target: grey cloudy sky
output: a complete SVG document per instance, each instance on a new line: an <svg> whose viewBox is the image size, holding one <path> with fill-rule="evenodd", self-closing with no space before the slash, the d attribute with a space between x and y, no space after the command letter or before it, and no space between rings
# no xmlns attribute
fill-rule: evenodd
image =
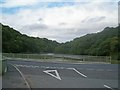
<svg viewBox="0 0 120 90"><path fill-rule="evenodd" d="M8 25L14 28L22 33L26 34L30 36L38 37L42 38L46 38L60 42L64 42L69 41L77 37L83 36L84 35L88 33L93 33L98 32L102 30L106 27L111 26L109 27L114 27L118 26L118 0L71 0L67 1L69 0L64 1L62 0L27 0L2 0L4 1L0 3L0 8L2 16L0 16L0 20L2 24Z"/></svg>

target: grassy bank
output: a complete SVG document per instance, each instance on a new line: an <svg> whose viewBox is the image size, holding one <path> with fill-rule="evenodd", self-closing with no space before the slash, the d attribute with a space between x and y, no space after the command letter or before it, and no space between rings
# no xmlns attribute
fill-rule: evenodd
<svg viewBox="0 0 120 90"><path fill-rule="evenodd" d="M111 64L120 64L120 60L111 60Z"/></svg>

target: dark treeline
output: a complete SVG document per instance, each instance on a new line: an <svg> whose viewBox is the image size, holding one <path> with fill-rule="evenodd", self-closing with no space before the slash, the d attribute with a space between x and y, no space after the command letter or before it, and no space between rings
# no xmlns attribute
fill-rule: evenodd
<svg viewBox="0 0 120 90"><path fill-rule="evenodd" d="M88 34L82 37L78 38L76 38L72 41L64 43L55 48L55 52L58 53L73 54L88 55L103 56L107 56L111 55L116 57L118 55L118 51L120 51L120 50L118 50L119 45L118 38L118 27L114 28L110 27L112 28L106 27L108 28L105 28L102 32L90 34Z"/></svg>
<svg viewBox="0 0 120 90"><path fill-rule="evenodd" d="M118 53L120 51L118 47L120 45L118 41L119 41L118 34L119 27L114 28L112 27L107 27L102 31L97 33L89 34L86 35L75 39L69 42L63 43L59 43L55 41L49 40L45 38L32 37L22 34L19 32L8 26L2 25L1 23L2 27L2 51L8 53L56 53L69 54L86 55L90 55L105 56L109 56L109 55L116 59L120 58L120 57L116 57L119 56Z"/></svg>
<svg viewBox="0 0 120 90"><path fill-rule="evenodd" d="M37 38L33 37L30 37L24 34L21 34L21 33L17 31L12 28L11 28L8 26L2 25L2 52L9 53L49 53L54 52L55 48L56 47L57 47L59 43L55 41L49 40L45 38L41 38L35 37Z"/></svg>

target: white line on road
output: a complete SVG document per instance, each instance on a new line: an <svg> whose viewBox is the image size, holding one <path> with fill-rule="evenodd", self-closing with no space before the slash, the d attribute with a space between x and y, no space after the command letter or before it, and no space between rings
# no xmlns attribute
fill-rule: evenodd
<svg viewBox="0 0 120 90"><path fill-rule="evenodd" d="M52 76L55 78L59 79L60 81L61 79L57 71L58 70L45 70L47 71L43 71L43 72ZM55 75L50 72L55 72L56 75Z"/></svg>
<svg viewBox="0 0 120 90"><path fill-rule="evenodd" d="M34 68L49 68L60 69L64 69L73 70L79 74L86 78L87 76L80 72L74 68L70 68L60 67L51 67L39 66L26 65L18 65L16 64L17 67L27 67L31 68L29 67ZM42 71L44 72L60 80L61 80L61 79L57 71L58 70L54 70L54 71L56 74L56 76L50 73L50 72L54 72L52 70L50 71Z"/></svg>
<svg viewBox="0 0 120 90"><path fill-rule="evenodd" d="M73 68L67 68L65 69L69 69L73 70Z"/></svg>
<svg viewBox="0 0 120 90"><path fill-rule="evenodd" d="M27 65L21 65L15 64L15 66L20 67L32 68L39 68L39 66Z"/></svg>
<svg viewBox="0 0 120 90"><path fill-rule="evenodd" d="M72 68L74 71L86 78L87 76L80 72L74 68Z"/></svg>
<svg viewBox="0 0 120 90"><path fill-rule="evenodd" d="M103 86L109 89L114 90L114 89L107 85L105 85Z"/></svg>
<svg viewBox="0 0 120 90"><path fill-rule="evenodd" d="M37 66L29 65L25 65L15 64L15 66L19 67L32 68L45 68L49 69L47 68L56 69L68 69L70 68L62 67L54 67L50 66L52 67L44 66Z"/></svg>
<svg viewBox="0 0 120 90"><path fill-rule="evenodd" d="M35 68L48 68L61 69L66 69L73 70L79 74L86 78L87 76L80 72L74 68L70 68L60 67L50 67L42 66L38 66L26 65L20 65L16 64L17 67L22 67ZM55 70L56 74L58 73L56 72ZM52 74L51 76L53 76ZM61 79L60 77L59 79ZM50 75L50 74L49 73L49 75Z"/></svg>
<svg viewBox="0 0 120 90"><path fill-rule="evenodd" d="M24 80L26 84L29 89L30 90L31 90L31 88L29 84L22 73L16 66L11 64L20 74Z"/></svg>

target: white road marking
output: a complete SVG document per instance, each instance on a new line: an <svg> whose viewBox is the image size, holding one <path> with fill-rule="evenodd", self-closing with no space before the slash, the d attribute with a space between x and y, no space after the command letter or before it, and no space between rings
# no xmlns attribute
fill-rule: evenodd
<svg viewBox="0 0 120 90"><path fill-rule="evenodd" d="M65 67L53 67L41 66L36 66L30 65L26 65L14 64L15 65L18 67L22 67L31 68L50 68L54 69L52 68L57 69L68 69Z"/></svg>
<svg viewBox="0 0 120 90"><path fill-rule="evenodd" d="M16 66L11 64L15 69L19 72L26 84L29 89L30 90L31 90L31 88L29 84L22 73Z"/></svg>
<svg viewBox="0 0 120 90"><path fill-rule="evenodd" d="M112 90L114 90L114 89L107 85L105 85L103 86Z"/></svg>
<svg viewBox="0 0 120 90"><path fill-rule="evenodd" d="M58 70L45 70L47 71L43 71L43 72L52 76L55 78L59 79L60 81L61 79L57 71ZM54 75L50 72L55 72L56 75Z"/></svg>
<svg viewBox="0 0 120 90"><path fill-rule="evenodd" d="M73 68L67 68L65 69L69 69L73 70Z"/></svg>
<svg viewBox="0 0 120 90"><path fill-rule="evenodd" d="M51 67L47 67L45 68L49 68Z"/></svg>
<svg viewBox="0 0 120 90"><path fill-rule="evenodd" d="M73 70L84 77L88 77L74 68L70 68L60 67L50 67L42 66L38 66L26 65L22 65L14 64L18 67L22 67L33 68L49 68L60 69L64 69ZM50 71L43 71L48 74L48 72L49 74L50 75L60 80L62 79L60 78L58 73L57 70L54 70L55 74L56 72L57 77L54 75L50 73L49 72L52 72L52 70Z"/></svg>
<svg viewBox="0 0 120 90"><path fill-rule="evenodd" d="M22 67L33 68L39 68L39 66L27 65L21 65L16 64L14 65L18 67Z"/></svg>
<svg viewBox="0 0 120 90"><path fill-rule="evenodd" d="M74 71L86 78L87 76L80 72L74 68L73 69Z"/></svg>
<svg viewBox="0 0 120 90"><path fill-rule="evenodd" d="M23 65L21 65L15 64L15 66L19 67L23 67Z"/></svg>

